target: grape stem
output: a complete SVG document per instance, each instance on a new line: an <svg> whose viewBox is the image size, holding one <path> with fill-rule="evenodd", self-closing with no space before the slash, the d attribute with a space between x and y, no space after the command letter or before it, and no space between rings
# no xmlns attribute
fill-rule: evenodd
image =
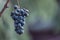
<svg viewBox="0 0 60 40"><path fill-rule="evenodd" d="M1 16L7 7L7 5L9 2L9 0L7 0L7 1L2 9L0 13L0 18Z"/></svg>

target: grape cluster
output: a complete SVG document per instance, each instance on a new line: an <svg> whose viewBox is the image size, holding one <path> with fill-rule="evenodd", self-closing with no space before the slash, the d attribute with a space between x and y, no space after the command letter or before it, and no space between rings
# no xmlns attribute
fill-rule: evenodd
<svg viewBox="0 0 60 40"><path fill-rule="evenodd" d="M14 5L14 11L11 12L11 16L14 21L15 31L19 34L25 33L24 32L24 27L23 27L25 23L25 16L26 18L29 14L28 15L29 11L28 10L24 8L22 9L18 8L20 7L16 5Z"/></svg>

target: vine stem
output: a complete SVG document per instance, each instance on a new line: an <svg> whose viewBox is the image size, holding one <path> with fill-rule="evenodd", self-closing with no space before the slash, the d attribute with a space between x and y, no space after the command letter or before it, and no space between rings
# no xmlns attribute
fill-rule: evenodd
<svg viewBox="0 0 60 40"><path fill-rule="evenodd" d="M20 8L20 5L19 0L17 0L17 3Z"/></svg>
<svg viewBox="0 0 60 40"><path fill-rule="evenodd" d="M7 0L7 1L2 9L0 13L0 18L1 16L7 7L7 5L9 2L9 0Z"/></svg>

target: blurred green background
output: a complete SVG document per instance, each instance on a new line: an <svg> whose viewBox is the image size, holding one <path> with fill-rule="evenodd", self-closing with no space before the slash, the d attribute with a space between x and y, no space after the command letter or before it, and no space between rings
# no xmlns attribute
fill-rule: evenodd
<svg viewBox="0 0 60 40"><path fill-rule="evenodd" d="M13 6L18 3L17 2L16 0L10 0L9 5L8 3L9 8L6 9L0 18L0 40L29 40L30 38L30 36L28 34L28 26L26 26L30 23L32 23L36 21L36 19L37 15L39 19L40 17L41 16L44 21L47 21L49 18L49 20L53 19L56 15L57 9L58 8L56 0L19 0L21 8L27 8L30 12L30 16L26 18L26 22L28 22L24 25L25 29L23 30L25 30L24 34L20 35L16 34L16 32L14 30L14 26L12 18L10 16L12 9L13 11ZM1 11L3 7L7 0L0 0L0 11Z"/></svg>

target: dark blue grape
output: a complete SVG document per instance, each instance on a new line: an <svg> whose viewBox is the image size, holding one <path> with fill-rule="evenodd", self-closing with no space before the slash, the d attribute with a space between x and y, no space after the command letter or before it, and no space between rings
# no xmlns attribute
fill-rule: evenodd
<svg viewBox="0 0 60 40"><path fill-rule="evenodd" d="M25 23L25 21L21 20L19 20L19 22L21 25L22 27Z"/></svg>
<svg viewBox="0 0 60 40"><path fill-rule="evenodd" d="M18 9L19 7L20 6L14 5L14 9Z"/></svg>
<svg viewBox="0 0 60 40"><path fill-rule="evenodd" d="M25 18L23 16L19 16L19 20L21 20L25 21Z"/></svg>
<svg viewBox="0 0 60 40"><path fill-rule="evenodd" d="M21 13L24 13L24 10L22 9L20 9Z"/></svg>
<svg viewBox="0 0 60 40"><path fill-rule="evenodd" d="M25 17L24 19L20 19L23 21L25 21Z"/></svg>
<svg viewBox="0 0 60 40"><path fill-rule="evenodd" d="M22 9L20 9L20 12L21 16L24 16L24 10Z"/></svg>
<svg viewBox="0 0 60 40"><path fill-rule="evenodd" d="M14 23L17 24L20 22L17 20L15 20Z"/></svg>
<svg viewBox="0 0 60 40"><path fill-rule="evenodd" d="M15 27L19 26L17 25L19 24L14 24Z"/></svg>
<svg viewBox="0 0 60 40"><path fill-rule="evenodd" d="M16 10L15 9L15 14L16 16L20 16L21 14Z"/></svg>
<svg viewBox="0 0 60 40"><path fill-rule="evenodd" d="M11 14L12 17L14 15L14 11L12 11Z"/></svg>
<svg viewBox="0 0 60 40"><path fill-rule="evenodd" d="M24 11L28 13L29 13L29 10L28 10L24 8L23 9Z"/></svg>
<svg viewBox="0 0 60 40"><path fill-rule="evenodd" d="M17 24L14 20L14 27L17 28L18 26L18 22Z"/></svg>
<svg viewBox="0 0 60 40"><path fill-rule="evenodd" d="M15 16L15 20L19 19L18 18L18 16Z"/></svg>
<svg viewBox="0 0 60 40"><path fill-rule="evenodd" d="M16 29L15 30L16 32L21 35L23 32L24 34L24 30L18 29L20 30Z"/></svg>
<svg viewBox="0 0 60 40"><path fill-rule="evenodd" d="M16 11L15 9L15 14L20 14Z"/></svg>
<svg viewBox="0 0 60 40"><path fill-rule="evenodd" d="M18 23L18 25L21 29L25 29L23 28L25 27L21 26L21 23Z"/></svg>
<svg viewBox="0 0 60 40"><path fill-rule="evenodd" d="M19 24L17 25L21 27L21 23L17 23Z"/></svg>
<svg viewBox="0 0 60 40"><path fill-rule="evenodd" d="M15 15L11 16L13 20L17 20L15 19Z"/></svg>
<svg viewBox="0 0 60 40"><path fill-rule="evenodd" d="M24 14L25 18L26 17L30 15L27 13Z"/></svg>
<svg viewBox="0 0 60 40"><path fill-rule="evenodd" d="M18 12L20 12L20 9L15 10Z"/></svg>

